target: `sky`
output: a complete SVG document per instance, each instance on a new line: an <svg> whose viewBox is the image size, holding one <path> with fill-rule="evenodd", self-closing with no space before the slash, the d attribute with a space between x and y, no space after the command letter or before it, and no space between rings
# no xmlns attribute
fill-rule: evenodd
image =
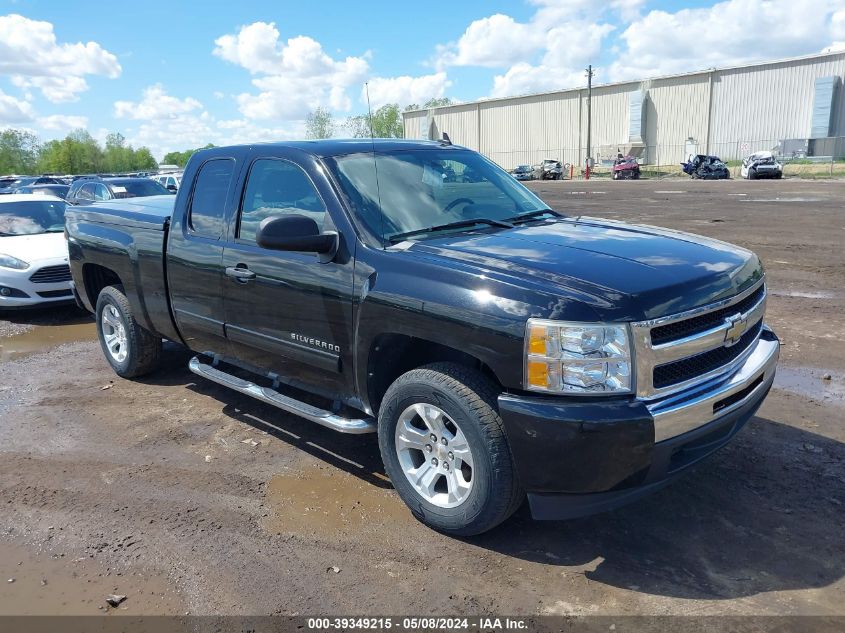
<svg viewBox="0 0 845 633"><path fill-rule="evenodd" d="M743 0L666 2L661 0L428 0L421 2L327 0L312 2L278 0L115 3L79 1L0 0L0 126L31 130L45 140L63 137L72 129L84 126L101 142L109 132L121 132L133 146L148 146L159 160L167 152L206 145L303 138L307 113L320 106L332 112L336 122L366 112L365 81L374 109L386 103L419 104L435 96L464 101L584 86L586 64L594 65L596 84L845 49L845 0Z"/></svg>

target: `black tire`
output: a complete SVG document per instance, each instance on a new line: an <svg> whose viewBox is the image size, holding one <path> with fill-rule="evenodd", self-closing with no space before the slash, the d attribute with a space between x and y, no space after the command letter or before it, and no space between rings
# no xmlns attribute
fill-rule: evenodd
<svg viewBox="0 0 845 633"><path fill-rule="evenodd" d="M757 174L755 169L752 168L748 170L748 180L753 180L757 179Z"/></svg>
<svg viewBox="0 0 845 633"><path fill-rule="evenodd" d="M159 368L162 346L162 339L141 327L136 320L122 286L107 286L101 290L96 303L96 319L98 336L104 356L117 374L124 378L134 378L148 374ZM114 308L125 333L125 358L119 359L108 349L103 323L104 310Z"/></svg>
<svg viewBox="0 0 845 633"><path fill-rule="evenodd" d="M455 536L472 536L488 531L508 518L522 503L524 495L517 476L502 422L497 410L498 389L489 379L475 370L453 363L443 362L425 366L403 374L387 389L379 413L379 444L386 471L399 495L417 519L436 530ZM472 486L466 498L457 507L445 508L429 502L411 485L400 463L396 448L396 426L403 411L418 402L435 405L454 421L466 439L473 456Z"/></svg>

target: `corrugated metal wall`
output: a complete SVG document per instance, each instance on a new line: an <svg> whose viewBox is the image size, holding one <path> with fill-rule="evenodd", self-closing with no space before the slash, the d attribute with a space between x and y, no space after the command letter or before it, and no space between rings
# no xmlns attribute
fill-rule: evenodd
<svg viewBox="0 0 845 633"><path fill-rule="evenodd" d="M760 149L770 149L783 138L809 138L815 81L817 77L845 76L845 52L780 62L594 87L592 95L592 155L604 159L627 146L629 131L629 96L634 89L645 92L644 156L651 163L671 164L685 159L687 138L692 138L701 152L711 152L730 160ZM581 165L586 157L586 89L476 102L404 114L406 138L426 138L423 129L430 114L433 134L448 133L453 142L479 150L506 168L536 163L547 157ZM841 84L834 107L834 134L845 135L845 89Z"/></svg>

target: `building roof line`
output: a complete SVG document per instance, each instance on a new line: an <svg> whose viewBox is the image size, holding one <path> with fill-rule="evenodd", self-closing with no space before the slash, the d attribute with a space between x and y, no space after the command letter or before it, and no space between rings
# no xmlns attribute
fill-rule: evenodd
<svg viewBox="0 0 845 633"><path fill-rule="evenodd" d="M629 84L640 84L646 82L665 80L714 73L732 71L793 62L806 61L845 55L845 50L832 51L779 59L762 61L727 67L716 67L681 73L648 77L592 85L593 90L616 87ZM470 101L431 108L422 108L404 111L403 115L411 114L426 113L430 111L444 111L449 109L470 106L474 106L505 101L570 93L576 93L587 89L585 85L579 87L569 88L501 97L479 99Z"/></svg>

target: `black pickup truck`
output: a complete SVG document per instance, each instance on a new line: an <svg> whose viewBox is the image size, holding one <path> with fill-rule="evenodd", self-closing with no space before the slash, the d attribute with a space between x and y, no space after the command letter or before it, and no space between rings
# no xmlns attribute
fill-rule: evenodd
<svg viewBox="0 0 845 633"><path fill-rule="evenodd" d="M196 374L342 433L377 432L386 471L399 495L421 521L445 533L480 534L504 520L527 498L536 519L561 519L606 510L653 491L730 440L756 411L773 383L780 342L763 321L766 297L763 267L754 253L719 241L673 231L564 214L553 210L499 167L473 151L443 142L329 140L215 148L196 153L190 160L177 196L106 202L67 210L66 229L74 287L80 304L95 314L104 356L120 376L131 378L156 370L164 338L197 352L188 366Z"/></svg>

